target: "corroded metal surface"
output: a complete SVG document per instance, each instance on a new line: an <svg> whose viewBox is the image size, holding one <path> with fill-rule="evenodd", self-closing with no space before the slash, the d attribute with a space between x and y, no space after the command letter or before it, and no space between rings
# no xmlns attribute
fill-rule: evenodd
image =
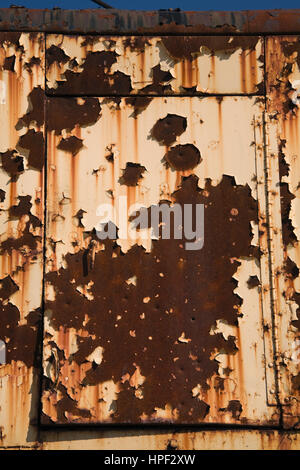
<svg viewBox="0 0 300 470"><path fill-rule="evenodd" d="M192 33L217 35L222 34L262 34L296 33L300 31L299 9L288 10L220 11L198 11L160 10L156 11L108 10L95 9L91 10L62 10L58 7L51 10L30 10L20 7L14 7L9 9L0 9L0 30L25 31L36 31L74 33L80 34L84 33L118 34L122 33L145 34L153 33L172 34L177 33L188 34Z"/></svg>
<svg viewBox="0 0 300 470"><path fill-rule="evenodd" d="M300 438L299 433L293 432L282 432L274 430L232 430L228 429L224 430L204 430L200 431L182 430L183 431L157 429L149 434L149 430L138 429L138 433L135 429L128 429L124 432L113 430L102 431L82 430L77 434L73 431L60 431L48 431L43 433L43 437L44 441L40 448L47 450L74 449L94 449L113 450L117 448L125 450L132 449L160 450L160 449L172 451L181 450L253 450L257 449L264 450L299 450Z"/></svg>
<svg viewBox="0 0 300 470"><path fill-rule="evenodd" d="M137 94L142 95L160 95L187 94L194 95L198 93L217 94L260 94L264 92L262 67L264 59L262 39L256 36L172 36L154 37L140 36L118 37L48 35L46 56L47 66L47 92L52 95L92 95L96 96ZM150 100L144 99L131 100L135 107L143 109Z"/></svg>
<svg viewBox="0 0 300 470"><path fill-rule="evenodd" d="M33 379L33 368L39 363L38 331L41 325L41 310L43 259L42 253L43 227L43 170L45 158L44 137L44 94L42 88L44 81L44 35L40 33L29 34L13 33L0 33L0 85L1 89L0 110L0 127L1 131L0 148L1 169L0 174L1 200L0 225L1 306L0 321L0 337L6 347L6 364L0 366L0 422L2 439L21 442L20 435L28 431L31 403L29 392ZM37 409L32 411L37 416Z"/></svg>
<svg viewBox="0 0 300 470"><path fill-rule="evenodd" d="M0 225L0 301L0 346L5 345L5 363L0 365L0 448L131 448L134 435L134 447L147 449L280 448L299 448L299 366L300 362L299 309L299 131L300 57L299 16L296 12L203 12L37 11L15 8L0 11L0 28L11 32L0 32ZM128 205L136 202L139 212L126 218L132 224L141 211L162 203L205 204L205 242L202 250L189 252L182 248L182 240L153 238L149 221L137 231L137 239L128 239L117 232L114 240L100 241L96 234L99 203L110 203L117 209L121 197L126 197ZM126 423L136 424L134 431L83 429L75 424ZM147 424L198 424L197 432L156 429L145 429ZM240 430L201 431L200 424L239 425ZM273 430L244 430L248 426L270 426ZM111 221L118 227L123 216L121 210ZM73 430L54 429L54 425L73 425ZM269 31L290 34L283 36L268 36ZM42 300L43 270L46 291ZM48 219L44 234L44 209ZM43 372L41 352L43 342Z"/></svg>
<svg viewBox="0 0 300 470"><path fill-rule="evenodd" d="M256 161L263 142L259 131L261 108L255 97L194 98L184 97L154 98L144 111L136 116L126 98L119 99L95 98L55 98L48 99L48 201L44 370L43 423L98 422L136 423L163 422L195 423L200 422L255 424L278 424L277 410L267 406L264 357L261 271L265 254L259 250L259 222L264 220L263 200L257 206L257 191L263 180L262 165ZM182 240L160 240L151 242L151 238L132 240L122 239L100 242L95 233L97 221L96 210L99 204L112 202L118 211L121 197L127 197L128 206L150 207L165 200L182 204L205 204L205 242L201 251L185 251ZM117 218L110 221L120 228L121 220ZM267 296L268 284L263 281L263 292ZM81 145L73 151L74 138Z"/></svg>
<svg viewBox="0 0 300 470"><path fill-rule="evenodd" d="M284 426L299 428L300 418L299 400L300 396L300 341L299 326L300 313L299 241L300 237L299 228L300 223L299 216L299 102L298 98L300 71L299 65L300 51L300 39L298 35L267 38L267 66L270 71L267 84L268 92L269 148L270 162L269 167L270 195L270 209L272 229L272 256L274 279L274 307L277 349L277 363L279 378L279 387L280 399L284 406Z"/></svg>

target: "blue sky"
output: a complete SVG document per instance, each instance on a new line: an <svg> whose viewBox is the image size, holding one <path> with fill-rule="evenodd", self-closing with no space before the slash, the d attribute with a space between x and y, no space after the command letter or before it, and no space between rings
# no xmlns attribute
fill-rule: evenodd
<svg viewBox="0 0 300 470"><path fill-rule="evenodd" d="M268 9L281 8L288 9L300 7L299 3L295 0L251 0L243 1L231 0L225 1L213 0L206 2L191 0L144 0L143 2L136 0L103 0L116 8L123 9L152 10L158 9L179 8L183 10L229 10L262 9ZM55 6L67 9L80 9L97 8L97 5L90 0L0 0L0 8L8 8L11 4L25 6L29 8L52 8Z"/></svg>

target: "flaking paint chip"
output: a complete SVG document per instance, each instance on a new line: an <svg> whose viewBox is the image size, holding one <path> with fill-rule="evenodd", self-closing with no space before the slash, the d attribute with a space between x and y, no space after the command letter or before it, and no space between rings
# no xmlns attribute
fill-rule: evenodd
<svg viewBox="0 0 300 470"><path fill-rule="evenodd" d="M185 335L185 334L183 331L181 335L178 339L179 342L184 343L188 343L192 340L190 338L186 338Z"/></svg>
<svg viewBox="0 0 300 470"><path fill-rule="evenodd" d="M135 285L136 287L136 283L137 279L136 275L135 275L131 277L126 280L126 283L129 285Z"/></svg>

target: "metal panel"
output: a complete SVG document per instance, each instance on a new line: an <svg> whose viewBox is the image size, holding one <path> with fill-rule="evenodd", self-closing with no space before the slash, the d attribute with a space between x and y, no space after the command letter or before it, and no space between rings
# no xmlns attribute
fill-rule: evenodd
<svg viewBox="0 0 300 470"><path fill-rule="evenodd" d="M283 406L284 426L298 428L300 421L299 399L300 395L300 314L300 281L299 270L300 262L299 241L300 237L299 228L300 224L299 215L299 130L299 101L300 71L299 64L300 40L299 36L268 37L266 64L270 72L268 76L268 124L269 196L272 256L274 287L275 334L277 345L277 362L280 399Z"/></svg>
<svg viewBox="0 0 300 470"><path fill-rule="evenodd" d="M85 429L77 430L49 430L42 432L43 442L39 448L44 450L98 450L113 451L117 449L124 450L140 449L149 450L166 450L171 453L180 450L257 450L299 450L300 436L299 432L284 432L276 430L222 429L188 430L167 430L162 427L154 429L138 429L115 430L111 429L101 430L94 429L90 430Z"/></svg>
<svg viewBox="0 0 300 470"><path fill-rule="evenodd" d="M274 34L299 33L299 9L294 9L227 11L181 11L177 9L151 11L137 10L98 9L78 10L65 10L58 8L43 10L36 9L32 10L22 7L14 6L0 9L0 31L37 31L84 34L136 34L142 35L147 34L208 34L217 36L221 34Z"/></svg>
<svg viewBox="0 0 300 470"><path fill-rule="evenodd" d="M263 93L263 75L262 68L264 59L262 41L258 36L169 36L157 37L137 36L119 37L47 35L47 92L54 95L92 95L96 96L140 94L144 95L201 94L234 94Z"/></svg>
<svg viewBox="0 0 300 470"><path fill-rule="evenodd" d="M270 328L269 311L263 312L263 298L269 291L265 222L263 158L262 108L255 98L243 97L208 98L186 97L153 98L142 112L135 113L128 98L54 98L48 100L47 110L48 142L48 190L46 296L44 354L43 424L90 423L200 423L279 424L277 410L267 406L266 393L265 353L272 356L272 344L263 341L264 329ZM98 224L97 207L102 203L112 203L117 210L112 222L120 228L125 209L120 208L121 197L127 198L128 206L134 203L147 208L162 201L205 204L205 241L202 250L186 251L181 240L152 240L149 229L139 231L137 240L122 236L100 242L94 229ZM275 390L271 374L269 388Z"/></svg>
<svg viewBox="0 0 300 470"><path fill-rule="evenodd" d="M1 442L14 442L24 443L29 432L29 420L38 414L36 408L31 411L30 390L34 380L34 367L39 361L37 335L41 318L42 276L43 270L42 242L43 238L43 169L45 157L44 138L44 93L42 89L44 78L44 34L0 33L0 159L1 163L0 178L0 198L1 202L0 221L0 296L1 300L0 325L0 340L5 343L5 353L4 364L0 364L0 410Z"/></svg>

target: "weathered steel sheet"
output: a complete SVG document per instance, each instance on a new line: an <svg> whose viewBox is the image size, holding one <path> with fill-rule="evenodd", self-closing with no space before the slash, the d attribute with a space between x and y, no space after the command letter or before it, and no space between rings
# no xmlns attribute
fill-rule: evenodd
<svg viewBox="0 0 300 470"><path fill-rule="evenodd" d="M299 65L300 51L300 36L283 36L281 37L271 37L267 39L267 49L266 64L269 71L268 76L268 106L269 134L268 141L270 210L272 233L272 254L274 289L275 336L277 345L277 362L280 400L283 405L284 426L299 428L300 418L299 400L300 396L300 313L300 279L299 275L300 259L299 243L300 237L299 176L300 172L299 139L300 126L299 119L299 101L300 69Z"/></svg>
<svg viewBox="0 0 300 470"><path fill-rule="evenodd" d="M113 451L117 448L123 450L141 449L148 450L166 450L173 452L179 450L299 450L300 442L300 434L296 432L284 432L276 430L215 429L199 430L166 430L157 428L150 433L148 429L139 428L138 433L136 429L116 430L111 429L98 431L82 429L78 432L69 430L49 430L42 432L43 442L39 448L45 450L100 450Z"/></svg>
<svg viewBox="0 0 300 470"><path fill-rule="evenodd" d="M264 60L262 39L257 36L167 36L160 37L134 36L123 37L48 35L46 56L47 68L47 92L52 95L90 95L94 96L139 94L144 95L203 94L263 94L263 64ZM136 100L136 106L141 106L148 100Z"/></svg>
<svg viewBox="0 0 300 470"><path fill-rule="evenodd" d="M266 237L265 225L263 157L262 109L256 98L242 97L209 98L187 97L153 98L142 112L136 113L127 98L78 98L52 97L47 104L48 150L48 191L46 290L44 355L43 424L90 423L200 423L279 424L277 409L267 405L266 386L274 390L272 379L266 384L264 347L267 351L271 345L264 343L264 329L270 329L269 311L263 312L263 297L269 293L267 255L263 241ZM99 225L98 205L110 202L116 209L116 216L110 220L120 229L124 214L121 198L132 204L147 208L162 201L205 205L205 246L199 251L185 251L182 240L151 240L148 224L133 239L123 234L113 240L100 241L94 229ZM126 226L130 215L125 213Z"/></svg>
<svg viewBox="0 0 300 470"><path fill-rule="evenodd" d="M149 34L153 33L168 34L208 34L212 35L229 34L277 34L300 33L300 9L293 9L229 11L181 11L177 9L150 11L117 10L113 9L107 10L98 9L80 10L63 10L59 8L53 8L53 10L32 10L22 7L0 8L0 30L23 31L37 31L85 34Z"/></svg>
<svg viewBox="0 0 300 470"><path fill-rule="evenodd" d="M21 8L0 10L0 29L16 31L0 32L0 270L0 362L0 424L0 447L49 449L80 448L130 449L299 448L299 434L290 431L242 430L200 431L163 429L163 423L245 425L279 427L299 429L299 338L299 143L300 37L295 35L260 38L269 31L285 33L300 31L297 12L203 12L31 11ZM192 253L182 248L180 241L151 238L150 224L138 231L134 240L118 233L115 240L100 242L94 229L99 221L98 205L104 202L119 208L121 197L146 209L163 201L205 205L205 241L203 249ZM41 424L51 426L65 424L126 423L139 424L131 431L71 428L55 430L38 425L42 333L45 337ZM47 240L44 333L42 328L44 169L47 152ZM258 96L197 97L196 95L254 94ZM126 211L124 205L113 220L119 227ZM45 109L47 114L48 147L46 152L44 131ZM147 423L161 424L150 435ZM27 29L54 33L46 34L20 32ZM47 106L43 88L47 78ZM263 77L265 61L266 103ZM63 31L81 36L56 34Z"/></svg>
<svg viewBox="0 0 300 470"><path fill-rule="evenodd" d="M40 33L9 33L0 33L0 163L0 198L1 202L0 219L0 311L0 339L5 352L0 369L0 432L3 445L8 442L17 442L23 444L29 431L29 420L38 414L38 410L31 407L31 397L29 393L34 379L34 368L39 362L38 332L41 322L42 278L43 268L42 244L43 236L43 168L45 159L44 136L44 93L42 88L44 81L44 35Z"/></svg>

